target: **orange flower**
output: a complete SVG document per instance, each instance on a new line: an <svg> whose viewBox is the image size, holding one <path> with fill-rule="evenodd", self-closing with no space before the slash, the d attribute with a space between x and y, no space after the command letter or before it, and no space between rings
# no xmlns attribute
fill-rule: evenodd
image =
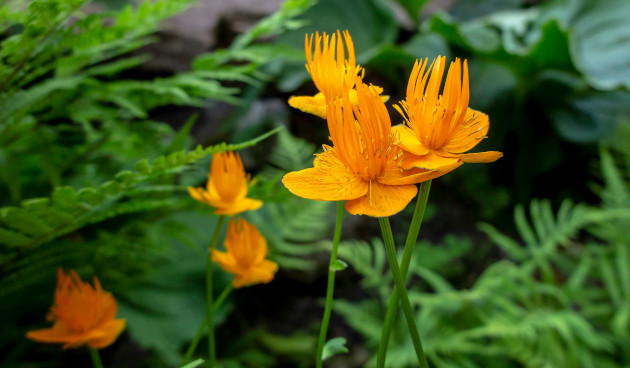
<svg viewBox="0 0 630 368"><path fill-rule="evenodd" d="M406 101L401 101L399 106L394 107L405 117L405 124L393 127L394 132L400 136L399 146L409 153L404 159L403 168L408 169L414 167L432 170L462 162L475 163L493 162L504 155L500 152L494 151L464 154L485 138L489 128L489 121L487 115L469 108L469 86L467 62L463 62L463 78L460 58L450 64L443 93L439 94L445 63L445 57L438 57L432 64L432 70L429 78L429 71L424 72L428 63L427 59L420 63L416 61L408 83Z"/></svg>
<svg viewBox="0 0 630 368"><path fill-rule="evenodd" d="M414 184L434 178L458 167L460 163L456 162L449 166L441 167L437 170L412 169L403 171L400 166L402 150L396 146L397 140L391 131L391 122L385 105L374 87L363 84L361 78L357 76L356 85L358 105L354 106L350 101L347 90L339 96L327 95L327 120L333 147L324 145L324 152L317 155L313 168L289 173L282 180L285 186L294 194L301 197L315 200L332 201L346 200L345 208L352 214L361 214L377 217L390 216L402 210L416 195L417 189Z"/></svg>
<svg viewBox="0 0 630 368"><path fill-rule="evenodd" d="M356 63L353 42L347 29L343 34L348 54L348 60L346 54L340 31L330 36L325 33L321 37L318 32L314 35L315 41L315 50L313 54L313 35L305 37L305 50L307 62L306 67L314 83L320 92L313 96L294 96L289 99L288 104L293 107L326 119L326 99L325 94L341 95L343 89L348 89L350 101L357 106L357 95L354 86L356 76L363 73L363 69ZM384 91L379 87L374 87L379 95ZM387 101L388 96L382 96L383 101Z"/></svg>
<svg viewBox="0 0 630 368"><path fill-rule="evenodd" d="M262 201L249 198L246 197L250 183L250 177L245 172L242 162L238 153L230 152L221 153L215 154L210 167L206 189L188 187L189 194L195 199L216 208L215 213L219 215L233 215L250 210L255 210L262 206Z"/></svg>
<svg viewBox="0 0 630 368"><path fill-rule="evenodd" d="M124 328L126 323L124 319L115 319L117 311L117 304L111 293L107 292L102 289L98 279L94 277L93 281L94 287L87 283L82 282L78 275L71 269L69 277L62 270L58 269L58 280L55 295L55 300L47 319L54 322L53 327L28 332L26 337L35 341L46 343L64 343L63 349L73 348L85 345L95 348L103 348L113 343Z"/></svg>
<svg viewBox="0 0 630 368"><path fill-rule="evenodd" d="M222 252L212 249L212 260L218 263L221 268L230 273L234 274L233 285L235 289L260 283L268 283L273 279L278 266L275 262L265 259L267 252L267 244L266 240L258 231L254 225L248 223L245 219L240 218L235 220L229 220L224 246L228 252Z"/></svg>

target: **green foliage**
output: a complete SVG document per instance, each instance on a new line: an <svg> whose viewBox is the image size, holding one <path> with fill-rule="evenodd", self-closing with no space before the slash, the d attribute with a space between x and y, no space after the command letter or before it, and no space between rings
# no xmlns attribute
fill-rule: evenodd
<svg viewBox="0 0 630 368"><path fill-rule="evenodd" d="M327 32L328 34L338 31L349 30L352 36L358 60L363 63L377 53L381 47L394 42L398 31L393 13L386 3L379 0L369 0L358 2L342 2L331 0L320 0L305 12L302 17L310 20L305 26L293 31L287 31L280 35L277 42L281 45L288 45L298 50L303 50L305 34ZM301 58L292 62L278 61L274 65L280 80L278 84L282 91L291 91L307 80L308 76L304 67L303 53L300 53Z"/></svg>
<svg viewBox="0 0 630 368"><path fill-rule="evenodd" d="M441 367L618 367L627 365L630 358L627 354L630 300L628 271L630 239L626 231L630 218L627 200L630 193L630 178L619 169L610 153L605 148L602 152L602 168L604 183L599 192L603 201L601 207L591 207L563 202L555 214L549 201L531 201L528 216L522 206L516 208L514 217L520 241L514 240L487 224L480 224L481 228L508 258L490 265L468 289L457 290L441 274L473 249L469 240L452 238L446 243L451 249L437 255L429 243L419 243L410 270L410 278L415 279L409 292L412 305L418 307L417 319L427 355L434 365ZM352 328L364 336L367 346L373 349L377 346L389 294L376 292L374 298L355 303L336 299L334 308ZM380 275L384 261L370 255L382 253L381 244L341 244L340 255L362 275L364 285ZM388 356L387 367L406 367L414 364L414 355L403 323L399 323L393 333ZM371 359L367 366L373 366L375 361Z"/></svg>
<svg viewBox="0 0 630 368"><path fill-rule="evenodd" d="M182 368L194 368L198 367L202 365L204 361L203 359L198 359L194 361L181 367Z"/></svg>
<svg viewBox="0 0 630 368"><path fill-rule="evenodd" d="M321 240L330 237L331 221L334 215L332 207L330 202L311 201L291 195L283 186L274 198L269 198L271 190L266 193L269 199L261 209L248 215L257 225L262 234L266 237L270 244L270 256L279 263L280 267L305 270L313 269L315 265L307 256L322 250ZM281 130L278 135L275 146L269 156L269 165L263 168L260 179L274 184L278 182L284 174L290 171L299 170L312 165L314 147L303 140L295 137L285 130Z"/></svg>
<svg viewBox="0 0 630 368"><path fill-rule="evenodd" d="M201 106L208 98L237 103L239 88L223 86L223 81L259 83L257 78L266 77L256 70L278 53L274 46L250 46L257 38L277 31L309 4L304 1L287 3L284 15L266 21L264 26L231 51L220 51L199 56L193 63L195 69L170 76L145 80L122 78L121 73L138 66L148 59L147 55L131 56L127 54L153 41L151 34L158 30L159 22L192 6L191 0L164 1L146 1L135 8L130 5L115 13L82 14L81 7L86 1L39 0L30 3L26 10L8 5L3 6L8 35L0 41L0 161L8 163L0 171L0 188L8 190L11 196L2 199L0 205L18 204L22 199L45 195L62 184L69 184L76 188L98 185L125 169L130 169L130 163L143 158L156 158L162 154L173 152L169 142L174 133L169 126L149 119L150 112L157 107L169 105ZM209 59L221 60L211 64L202 62ZM235 60L246 60L236 65L229 63ZM249 60L241 55L258 55ZM147 146L148 140L156 143Z"/></svg>
<svg viewBox="0 0 630 368"><path fill-rule="evenodd" d="M157 202L132 200L147 194L147 189L133 192L132 189L163 176L179 172L186 166L209 155L230 150L237 150L254 145L277 131L277 129L252 140L239 144L221 144L205 148L199 146L193 151L178 151L166 156L161 156L151 163L147 160L140 161L134 166L135 170L127 170L119 173L111 180L102 184L97 188L83 188L76 191L71 187L57 187L50 198L37 198L24 201L20 207L5 207L0 210L0 218L7 228L2 228L0 242L10 247L33 248L88 224L131 212L154 209ZM180 189L175 186L158 188L170 191Z"/></svg>
<svg viewBox="0 0 630 368"><path fill-rule="evenodd" d="M324 346L322 355L322 359L325 360L333 356L343 353L348 353L348 349L345 346L346 342L347 342L345 338L340 337L336 337L327 341Z"/></svg>
<svg viewBox="0 0 630 368"><path fill-rule="evenodd" d="M230 49L201 55L193 63L191 71L153 78L134 79L133 70L151 58L138 50L157 39L153 36L162 21L195 5L190 0L146 1L109 12L85 14L82 7L89 1L38 0L29 2L17 1L4 2L0 7L0 190L8 194L0 199L0 302L3 306L1 349L14 351L6 360L7 366L34 364L48 354L29 356L34 344L25 340L26 322L42 324L53 288L54 272L57 267L72 268L87 276L98 275L105 288L117 296L120 314L127 319L127 332L141 347L154 350L151 366L174 366L179 360L180 349L195 333L205 314L202 264L208 240L206 226L216 218L208 207L191 212L190 207L197 204L185 194L191 166L200 163L214 153L250 147L280 130L279 128L239 144L219 144L191 149L191 132L196 119L195 113L178 131L152 118L157 107L180 105L204 107L209 99L241 104L238 94L242 85L258 85L267 78L258 68L278 56L279 48L271 44L253 45L258 39L300 25L292 19L309 6L310 0L288 1L280 12L258 25ZM217 324L221 323L231 306L229 302L217 313ZM217 276L217 288L225 285L231 280ZM21 293L30 289L36 297ZM259 181L266 186L278 183Z"/></svg>

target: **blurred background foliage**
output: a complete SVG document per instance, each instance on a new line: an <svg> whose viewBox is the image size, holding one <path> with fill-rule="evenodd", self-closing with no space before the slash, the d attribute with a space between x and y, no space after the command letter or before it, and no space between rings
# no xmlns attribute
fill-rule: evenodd
<svg viewBox="0 0 630 368"><path fill-rule="evenodd" d="M42 326L52 295L56 267L74 268L86 278L96 274L119 301L119 315L129 321L125 334L102 354L110 367L175 367L204 317L204 256L216 219L211 209L189 199L185 186L203 184L212 153L242 148L248 170L258 177L251 195L266 201L261 211L245 214L270 241L270 255L282 268L273 283L236 291L217 314L219 357L224 367L311 367L321 310L333 218L330 204L294 198L278 182L285 172L308 167L328 133L322 120L288 108L287 97L316 92L304 68L304 34L349 29L361 64L366 68L366 81L383 86L392 103L402 99L414 59L441 56L467 58L470 67L471 107L489 113L492 129L478 150L500 150L506 156L492 165L466 165L435 182L410 275L411 299L432 366L501 368L624 367L630 365L630 207L630 2L623 0L457 0L447 1L405 0L287 0L274 6L275 11L248 23L245 31L222 19L212 31L216 42L193 54L182 40L170 40L164 21L196 11L201 4L192 0L129 1L125 0L7 0L0 7L0 193L0 367L85 367L88 353L32 343L24 338L25 331ZM339 272L330 337L346 337L350 353L330 358L330 367L372 367L392 282L388 279L383 248L373 219L346 216L340 256L350 267ZM403 319L391 338L387 367L413 367L413 352ZM403 243L411 215L408 209L393 219L397 243ZM179 53L190 56L177 67L155 67L155 63ZM231 280L216 268L217 293ZM394 125L403 122L388 102ZM169 41L179 48L159 51Z"/></svg>

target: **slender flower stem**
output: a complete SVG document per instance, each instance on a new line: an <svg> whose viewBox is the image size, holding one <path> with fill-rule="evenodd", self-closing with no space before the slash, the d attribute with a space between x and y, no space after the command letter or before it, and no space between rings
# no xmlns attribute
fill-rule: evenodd
<svg viewBox="0 0 630 368"><path fill-rule="evenodd" d="M214 368L216 364L216 357L215 346L214 331L213 308L213 267L211 251L215 249L220 235L222 226L226 216L220 216L217 222L213 237L211 241L207 256L206 284L207 286L206 292L207 302L207 316L208 330L209 364L209 368Z"/></svg>
<svg viewBox="0 0 630 368"><path fill-rule="evenodd" d="M94 348L90 347L89 349L91 358L93 363L94 368L104 368L104 366L101 360L98 350Z"/></svg>
<svg viewBox="0 0 630 368"><path fill-rule="evenodd" d="M337 251L341 235L343 212L343 201L337 201L337 208L336 223L329 267L327 290L324 315L322 320L320 332L317 349L316 362L316 368L323 368L323 362L322 355L325 342L331 313L334 289L335 273L337 272L331 267L337 258Z"/></svg>
<svg viewBox="0 0 630 368"><path fill-rule="evenodd" d="M428 368L427 361L422 346L416 324L412 307L410 303L405 285L398 263L396 255L396 251L388 217L380 217L379 222L383 236L389 264L394 280L396 288L399 288L403 312L406 318L414 347L417 355L419 366L422 368Z"/></svg>
<svg viewBox="0 0 630 368"><path fill-rule="evenodd" d="M416 205L404 249L403 256L400 268L403 279L406 280L406 278L423 218L431 185L431 180L420 183ZM392 295L389 301L378 350L377 357L377 368L383 368L385 365L385 361L389 339L394 322L397 316L400 293L399 289L395 287Z"/></svg>
<svg viewBox="0 0 630 368"><path fill-rule="evenodd" d="M206 315L199 328L195 337L191 343L184 356L180 364L182 366L189 363L196 348L200 340L204 333L207 326L208 317ZM231 284L228 284L217 299L213 304L212 309L213 315L222 304L233 288Z"/></svg>

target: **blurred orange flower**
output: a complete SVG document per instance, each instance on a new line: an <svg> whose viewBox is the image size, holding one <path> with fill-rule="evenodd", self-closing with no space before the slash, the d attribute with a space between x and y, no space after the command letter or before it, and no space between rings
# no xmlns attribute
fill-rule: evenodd
<svg viewBox="0 0 630 368"><path fill-rule="evenodd" d="M93 280L94 288L88 283L84 283L72 269L68 277L61 269L57 269L58 280L54 298L55 300L47 319L54 322L53 327L28 332L26 336L32 340L45 343L64 343L63 348L73 348L85 345L95 348L103 348L113 343L124 328L126 323L124 319L115 319L117 311L117 303L112 295L102 289L98 279L95 276Z"/></svg>
<svg viewBox="0 0 630 368"><path fill-rule="evenodd" d="M222 252L212 249L212 260L218 263L221 268L230 273L234 274L233 285L235 289L260 283L269 283L273 278L278 266L275 262L265 259L267 252L267 244L266 240L258 231L255 226L247 222L244 218L229 220L224 246L227 252Z"/></svg>
<svg viewBox="0 0 630 368"><path fill-rule="evenodd" d="M349 100L356 106L358 102L354 85L356 76L363 73L363 68L356 64L354 46L349 33L346 29L343 33L343 41L340 31L330 36L325 33L321 36L317 32L315 35L305 36L305 50L307 62L306 68L319 91L315 96L292 96L288 102L290 106L326 119L326 99L325 94L341 95L343 89L348 89ZM379 95L383 92L382 88L374 86ZM383 100L387 102L388 96L382 96ZM346 59L345 47L349 57ZM315 44L315 49L313 54L313 44Z"/></svg>
<svg viewBox="0 0 630 368"><path fill-rule="evenodd" d="M251 183L250 178L245 172L242 162L238 153L229 151L224 153L218 153L214 155L210 168L206 189L198 188L188 187L189 194L195 199L199 201L207 204L215 208L215 213L219 215L233 215L250 210L255 210L262 206L263 201L247 198L248 188Z"/></svg>
<svg viewBox="0 0 630 368"><path fill-rule="evenodd" d="M391 131L391 122L386 108L378 92L374 87L365 85L359 76L355 78L358 106L351 104L347 88L339 97L333 94L327 95L327 121L333 147L324 145L324 152L317 155L313 168L288 173L282 180L284 185L295 195L313 200L332 201L346 200L345 209L352 214L362 214L375 217L383 217L390 216L402 210L416 195L417 189L414 184L434 178L458 167L461 163L455 162L449 166L443 166L436 170L417 169L403 170L400 166L402 151L397 145L397 138Z"/></svg>
<svg viewBox="0 0 630 368"><path fill-rule="evenodd" d="M443 93L439 94L445 66L445 57L438 57L429 68L431 72L427 69L428 59L421 62L416 61L408 83L406 100L400 102L400 106L394 106L405 117L405 124L392 127L393 131L400 137L399 146L409 153L404 159L402 167L408 169L413 167L433 170L459 163L482 163L493 162L504 155L500 152L494 151L464 154L485 138L489 128L488 116L478 111L468 108L469 96L469 80L467 62L463 61L463 77L460 58L450 64Z"/></svg>

